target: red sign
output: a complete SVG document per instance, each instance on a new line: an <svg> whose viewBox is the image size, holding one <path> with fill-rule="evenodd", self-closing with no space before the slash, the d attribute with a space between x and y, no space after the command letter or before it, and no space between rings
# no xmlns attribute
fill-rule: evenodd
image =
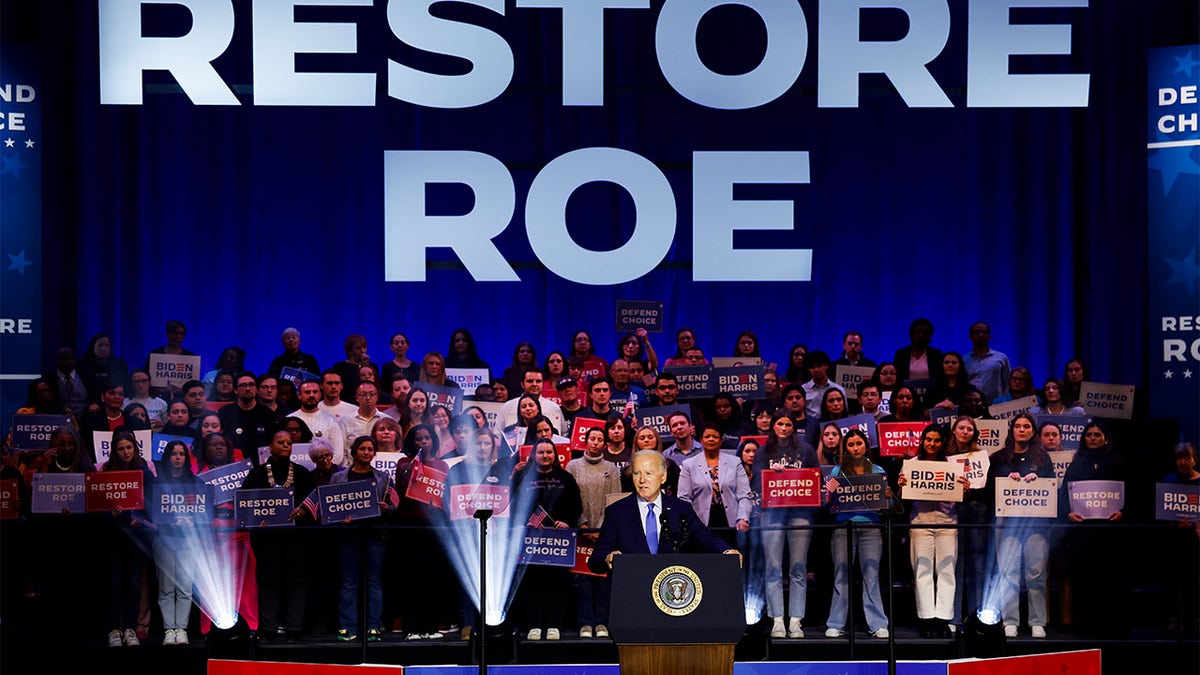
<svg viewBox="0 0 1200 675"><path fill-rule="evenodd" d="M819 468L802 468L800 469L786 469L782 471L766 470L762 471L762 508L799 507L821 507L821 473Z"/></svg>
<svg viewBox="0 0 1200 675"><path fill-rule="evenodd" d="M598 428L603 430L607 420L600 419L577 417L575 419L571 434L570 448L574 450L585 450L588 431L593 428Z"/></svg>
<svg viewBox="0 0 1200 675"><path fill-rule="evenodd" d="M593 357L584 361L583 366L583 373L584 379L588 380L589 382L599 378L603 378L606 374L606 366L604 361Z"/></svg>
<svg viewBox="0 0 1200 675"><path fill-rule="evenodd" d="M144 508L144 488L142 471L128 471L92 472L85 474L85 490L86 508L88 512L101 512L110 511L119 505L124 510L138 510Z"/></svg>
<svg viewBox="0 0 1200 675"><path fill-rule="evenodd" d="M19 514L17 506L18 496L18 479L5 479L0 481L0 520L8 520L18 518Z"/></svg>
<svg viewBox="0 0 1200 675"><path fill-rule="evenodd" d="M585 533L581 532L578 536L577 541L576 560L575 565L570 571L576 574L601 577L606 575L593 573L588 567L587 562L588 558L592 555L598 537L598 533Z"/></svg>
<svg viewBox="0 0 1200 675"><path fill-rule="evenodd" d="M417 461L413 464L405 494L408 498L425 503L440 509L443 505L443 498L446 473Z"/></svg>
<svg viewBox="0 0 1200 675"><path fill-rule="evenodd" d="M555 443L557 454L557 462L560 467L564 469L571 458L571 449L570 444ZM530 460L533 445L521 445L518 449L520 462L525 462Z"/></svg>
<svg viewBox="0 0 1200 675"><path fill-rule="evenodd" d="M509 517L510 490L508 486L488 484L475 485L456 485L450 487L448 494L451 501L450 520L459 520L472 518L476 510L483 509L491 509L494 513L494 517Z"/></svg>
<svg viewBox="0 0 1200 675"><path fill-rule="evenodd" d="M760 451L763 449L766 444L768 439L768 435L748 435L740 437L739 442L739 448L748 440L754 441L757 445Z"/></svg>
<svg viewBox="0 0 1200 675"><path fill-rule="evenodd" d="M910 458L916 456L918 452L921 433L928 426L928 422L889 422L877 424L877 430L880 446L880 455L885 456Z"/></svg>

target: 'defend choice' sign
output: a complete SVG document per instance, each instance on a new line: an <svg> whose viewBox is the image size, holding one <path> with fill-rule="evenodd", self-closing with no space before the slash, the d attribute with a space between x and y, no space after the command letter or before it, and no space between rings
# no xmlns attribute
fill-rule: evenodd
<svg viewBox="0 0 1200 675"><path fill-rule="evenodd" d="M316 54L357 54L360 26L354 21L300 21L295 6L373 7L374 0L251 2L250 28L235 33L236 15L232 1L178 0L192 15L184 33L167 37L144 35L142 5L138 0L99 1L100 103L141 106L145 71L167 71L195 105L242 106L213 62L229 50L235 37L251 40L254 106L376 106L379 90L395 101L431 108L460 109L484 105L502 96L512 83L518 45L490 28L447 17L446 6L474 6L500 15L547 10L562 23L562 106L605 106L605 12L641 12L653 26L657 65L672 91L696 106L719 110L746 110L771 103L792 89L806 64L811 30L804 9L793 0L666 0L653 7L650 0L393 0L386 4L387 27L396 41L422 52L457 58L470 64L460 75L430 72L390 58L381 59L378 72L297 72L297 59ZM896 1L886 8L864 1L822 0L816 16L817 107L857 108L860 73L882 73L909 108L946 108L954 106L927 66L944 51L953 30L966 31L966 107L1086 107L1091 77L1086 73L1011 73L1010 57L1071 54L1071 25L1011 23L1011 9L1034 7L1087 8L1087 0L970 0L965 20L953 26L948 1ZM564 152L539 170L524 198L525 228L531 248L548 270L569 281L597 285L619 284L644 276L664 260L675 237L677 209L672 186L653 160L617 147L587 147ZM517 197L512 175L501 158L469 149L384 151L385 281L425 281L427 249L450 248L476 281L520 281L494 241L513 221ZM696 281L809 281L813 250L734 248L736 231L793 231L794 207L790 201L733 199L735 184L810 184L809 155L804 151L695 151L692 155L692 272ZM579 187L592 182L614 183L630 195L637 215L630 238L616 249L601 252L580 246L567 230L566 203ZM766 33L760 62L746 72L730 75L706 67L696 41L699 25L709 11L724 4L752 9ZM428 215L426 187L437 184L467 185L475 199L465 215ZM887 41L862 41L859 31L863 12L900 10L907 20L903 38ZM522 60L557 61L558 55L519 54Z"/></svg>

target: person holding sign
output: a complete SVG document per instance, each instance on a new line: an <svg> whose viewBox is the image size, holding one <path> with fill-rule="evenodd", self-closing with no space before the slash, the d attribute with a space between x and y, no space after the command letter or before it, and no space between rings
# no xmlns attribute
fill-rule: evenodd
<svg viewBox="0 0 1200 675"><path fill-rule="evenodd" d="M141 578L148 562L144 551L150 550L149 542L145 541L146 528L133 517L133 513L118 506L113 507L111 515L103 529L105 561L107 570L108 612L108 624L113 627L108 636L108 645L112 647L141 645L134 628L137 624L141 594ZM119 428L113 432L111 457L101 468L101 472L126 471L140 472L142 490L154 479L153 473L138 451L137 443L132 431L126 428Z"/></svg>
<svg viewBox="0 0 1200 675"><path fill-rule="evenodd" d="M718 530L723 538L732 545L736 543L736 535L729 530L731 526L739 533L748 531L751 505L749 479L735 455L721 452L723 434L720 427L712 422L704 426L700 439L703 453L685 461L681 467L678 496L692 506L701 520L707 527Z"/></svg>
<svg viewBox="0 0 1200 675"><path fill-rule="evenodd" d="M952 527L917 527L921 525L957 526L957 503L950 501L913 500L910 504L910 556L914 574L914 598L922 638L947 638L951 636L949 622L954 619L954 608L956 581L955 571L958 548L958 530ZM929 425L922 431L915 460L945 462L946 433L943 427ZM907 483L907 474L901 471L896 482L902 489ZM969 483L965 475L959 475L959 481L966 487Z"/></svg>
<svg viewBox="0 0 1200 675"><path fill-rule="evenodd" d="M844 527L834 531L831 544L834 567L834 580L832 601L827 623L826 637L840 637L846 635L844 630L849 610L849 555L857 554L861 573L863 609L868 630L873 637L886 640L889 636L888 620L883 607L879 583L879 569L882 552L882 535L879 529L870 527L852 530L853 540L848 546L847 540L848 532ZM841 475L885 474L885 470L868 459L869 440L865 433L857 429L851 429L844 435L839 464L832 469L826 491L832 492L829 485ZM835 522L842 523L854 522L878 524L881 520L880 513L873 511L843 511L835 515ZM885 498L892 499L891 487L885 487Z"/></svg>
<svg viewBox="0 0 1200 675"><path fill-rule="evenodd" d="M1035 417L1040 414L1057 414L1087 416L1086 411L1075 403L1068 403L1064 396L1065 385L1061 379L1049 378L1044 382L1040 398L1041 403L1028 411Z"/></svg>
<svg viewBox="0 0 1200 675"><path fill-rule="evenodd" d="M815 509L798 507L763 508L761 522L767 611L773 622L771 638L793 637L803 638L802 621L806 610L807 588L807 557L813 533L811 528L815 517ZM764 471L780 471L799 468L820 468L814 448L797 435L795 425L786 409L780 409L773 414L767 442L755 456L751 489L756 494L762 494L762 475ZM782 576L785 536L787 544L789 564L789 584L788 621L785 629Z"/></svg>
<svg viewBox="0 0 1200 675"><path fill-rule="evenodd" d="M605 459L606 436L603 429L593 427L587 430L585 449L582 456L568 462L566 469L575 478L580 490L583 510L579 526L598 529L602 526L608 495L621 492L620 468ZM610 586L608 578L578 574L574 581L577 592L577 616L580 626L580 638L609 637L607 632Z"/></svg>
<svg viewBox="0 0 1200 675"><path fill-rule="evenodd" d="M339 607L338 641L352 641L357 639L359 632L359 584L366 584L366 625L368 641L379 641L382 634L384 542L382 531L366 526L344 534L340 546L341 591ZM376 453L375 443L367 436L358 436L351 445L352 465L345 471L333 474L331 484L362 482L370 485L381 516L391 511L396 490L389 475L375 470L372 464ZM374 524L381 518L368 518L357 522L365 526ZM362 578L364 567L367 577Z"/></svg>
<svg viewBox="0 0 1200 675"><path fill-rule="evenodd" d="M1027 592L1028 622L1033 638L1044 638L1048 612L1046 585L1049 549L1048 530L1045 518L1002 517L997 520L997 560L1003 589L1000 601L1006 637L1016 637L1019 623L1019 597L1021 582L1019 575L1023 560L1024 580ZM1027 413L1019 413L1009 420L1009 433L1004 447L992 457L988 478L991 484L1005 480L1028 483L1040 478L1056 478L1053 462L1035 439L1035 419Z"/></svg>
<svg viewBox="0 0 1200 675"><path fill-rule="evenodd" d="M580 490L573 476L558 464L555 444L549 439L539 438L533 443L532 454L533 461L515 477L514 482L520 495L516 503L531 506L530 526L534 528L566 529L578 524L583 508ZM558 640L566 615L566 597L564 591L569 587L570 575L569 567L542 565L527 565L517 592L529 640L540 640L544 632L546 640Z"/></svg>
<svg viewBox="0 0 1200 675"><path fill-rule="evenodd" d="M309 562L311 557L302 532L261 528L250 531L250 541L255 554L261 636L269 641L285 635L290 639L299 639L304 629L308 587L311 583ZM271 437L269 448L270 454L266 463L251 470L243 482L242 489L284 488L291 490L293 507L288 520L307 525L315 524L315 519L300 505L316 488L316 482L307 468L290 460L292 449L291 433L279 429Z"/></svg>
<svg viewBox="0 0 1200 675"><path fill-rule="evenodd" d="M188 623L192 606L192 589L198 561L185 553L185 544L188 539L187 528L195 529L197 523L186 517L173 517L168 515L158 519L156 535L153 542L153 556L158 578L158 603L162 616L164 631L163 646L188 645ZM193 473L190 452L186 444L179 440L167 442L158 470L158 478L153 484L158 493L164 486L179 486L198 488L204 484Z"/></svg>
<svg viewBox="0 0 1200 675"><path fill-rule="evenodd" d="M1167 626L1194 631L1200 628L1200 592L1197 575L1193 573L1185 573L1172 578L1168 587L1181 599L1182 614L1174 612ZM1181 518L1171 540L1175 557L1179 562L1179 570L1194 571L1200 568L1200 549L1198 545L1198 534L1197 521ZM1174 445L1173 454L1176 471L1164 477L1161 482L1173 485L1200 485L1200 473L1197 469L1198 458L1196 446L1188 441Z"/></svg>
<svg viewBox="0 0 1200 675"><path fill-rule="evenodd" d="M965 605L965 611L972 614L981 607L984 596L984 588L991 566L991 556L989 528L983 527L992 523L992 507L984 481L976 483L978 488L965 487L962 501L958 506L958 519L960 524L969 526L960 530L958 558L956 562L955 613L951 630L961 622ZM947 459L969 463L976 460L980 451L978 443L980 432L974 419L968 416L958 416L954 420L946 450Z"/></svg>

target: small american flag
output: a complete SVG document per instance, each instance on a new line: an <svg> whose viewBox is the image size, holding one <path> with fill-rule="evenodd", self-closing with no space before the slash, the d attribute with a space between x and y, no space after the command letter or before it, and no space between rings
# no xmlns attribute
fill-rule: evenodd
<svg viewBox="0 0 1200 675"><path fill-rule="evenodd" d="M319 520L319 510L316 498L316 490L310 493L306 499L302 502L301 507L310 512L315 519Z"/></svg>
<svg viewBox="0 0 1200 675"><path fill-rule="evenodd" d="M539 504L531 515L527 523L527 527L540 528L544 527L547 520L553 522L553 520L548 512Z"/></svg>
<svg viewBox="0 0 1200 675"><path fill-rule="evenodd" d="M831 500L833 495L841 485L841 483L837 477L831 475L825 482L825 489L827 501Z"/></svg>
<svg viewBox="0 0 1200 675"><path fill-rule="evenodd" d="M393 509L398 507L400 499L397 491L393 485L389 483L386 489L385 496L385 500Z"/></svg>

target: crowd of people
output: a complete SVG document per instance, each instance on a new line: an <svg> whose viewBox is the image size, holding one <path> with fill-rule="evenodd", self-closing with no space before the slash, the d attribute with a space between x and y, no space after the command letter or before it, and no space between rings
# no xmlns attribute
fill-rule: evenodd
<svg viewBox="0 0 1200 675"><path fill-rule="evenodd" d="M527 496L537 527L581 529L583 542L602 525L611 495L634 492L633 457L644 450L665 458L664 494L688 503L702 523L742 554L747 607L761 612L772 638L801 638L816 625L827 638L841 638L857 621L875 638L888 639L890 622L880 585L894 579L911 582L915 615L922 638L948 638L994 587L1006 634L1045 638L1055 589L1058 621L1101 631L1118 625L1130 609L1126 590L1113 589L1112 570L1125 556L1123 536L1074 511L1061 488L1058 518L995 517L992 495L997 481L1029 481L1056 476L1049 453L1062 449L1062 428L1036 419L1039 413L1087 416L1078 400L1088 370L1078 358L1067 361L1062 376L1041 379L990 346L990 327L972 324L966 353L932 347L933 324L918 318L890 362L866 358L861 333L846 332L838 358L796 343L781 364L764 359L753 331L741 332L728 356L763 369L764 397L748 398L720 391L708 398L682 398L674 368L711 363L692 329L678 329L673 353L661 361L645 330L619 336L612 360L604 359L585 330L540 361L531 342L516 344L511 364L496 370L482 359L469 329L454 330L447 349L410 360L406 335L391 336L391 361L371 361L362 334L346 337L343 358L322 370L293 327L282 332L283 349L260 374L247 370L245 350L231 345L204 376L177 386L153 387L148 365L132 368L116 355L111 337L98 333L78 360L70 346L57 351L55 372L32 381L22 414L61 415L65 421L43 449L17 448L7 438L3 478L19 480L19 519L3 523L6 545L4 589L61 616L88 614L113 647L136 646L154 632L164 645L184 645L210 622L196 611L195 562L180 553L184 525L117 508L101 513L30 513L31 476L41 473L142 471L147 493L201 482L204 472L246 459L253 466L241 487L292 489L296 527L235 530L228 503L216 509L223 542L243 573L238 614L262 640L296 640L314 634L375 641L391 631L417 640L470 635L479 610L434 531L447 526L446 513L405 493L415 472L438 471L446 487L496 482ZM902 458L882 457L867 434L837 424L851 415L871 414L879 422L925 422L914 458L940 462L976 452L989 405L1032 396L1037 405L1008 419L1007 442L992 456L985 487L965 487L962 502L903 500ZM524 565L509 615L528 640L608 636L608 578L556 566ZM768 507L761 504L764 472L824 467L830 494L845 475L883 474L889 506L881 510L836 512L824 507ZM1134 480L1129 459L1108 420L1088 418L1079 448L1061 480ZM370 484L380 511L353 527L321 525L309 498L318 486L350 482ZM1168 541L1189 573L1177 579L1184 600L1170 620L1195 628L1197 528L1183 521ZM1200 484L1195 444L1174 446L1174 468L1157 482ZM446 369L484 369L494 375L450 408L440 391L459 388ZM171 437L157 462L142 458L134 432L148 430ZM150 353L185 356L186 326L173 320L166 325L167 344ZM848 365L872 370L851 392L837 384L837 370ZM580 420L594 420L564 466L557 457ZM668 407L664 432L638 423L638 409ZM1099 520L1120 524L1139 508L1128 501ZM99 594L80 568L93 559L103 566ZM382 470L373 461L378 453L400 453L395 471ZM809 589L824 587L821 611L810 611ZM107 450L96 446L94 431L112 433ZM307 461L292 461L292 448L307 444ZM950 423L930 423L931 411L950 412ZM861 605L851 601L855 579L861 587Z"/></svg>

